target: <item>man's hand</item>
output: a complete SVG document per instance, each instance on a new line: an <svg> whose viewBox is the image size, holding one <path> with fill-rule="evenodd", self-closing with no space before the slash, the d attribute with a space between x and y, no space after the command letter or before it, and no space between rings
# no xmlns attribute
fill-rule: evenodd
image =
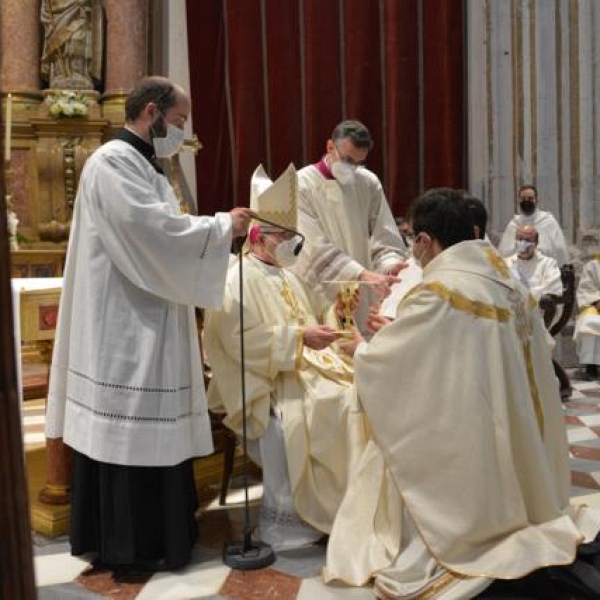
<svg viewBox="0 0 600 600"><path fill-rule="evenodd" d="M397 276L401 270L402 270L408 267L407 263L403 262L399 262L393 264L385 270L385 274L393 276Z"/></svg>
<svg viewBox="0 0 600 600"><path fill-rule="evenodd" d="M380 298L383 299L389 295L391 286L401 280L396 275L386 274L380 274L364 269L359 277L359 280L370 284Z"/></svg>
<svg viewBox="0 0 600 600"><path fill-rule="evenodd" d="M304 331L303 339L304 345L312 349L321 350L327 347L339 338L339 334L331 327L324 325L313 325L307 327Z"/></svg>
<svg viewBox="0 0 600 600"><path fill-rule="evenodd" d="M368 317L366 321L366 325L369 330L374 333L378 331L382 328L391 323L391 320L384 316L377 313L371 312Z"/></svg>
<svg viewBox="0 0 600 600"><path fill-rule="evenodd" d="M351 340L343 340L338 342L338 348L346 354L350 356L354 356L357 346L364 340L359 331L355 327L351 327L347 330L352 332L353 336Z"/></svg>
<svg viewBox="0 0 600 600"><path fill-rule="evenodd" d="M229 214L232 220L232 233L233 237L241 237L247 234L248 227L253 214L250 208L244 207L237 207L232 209Z"/></svg>

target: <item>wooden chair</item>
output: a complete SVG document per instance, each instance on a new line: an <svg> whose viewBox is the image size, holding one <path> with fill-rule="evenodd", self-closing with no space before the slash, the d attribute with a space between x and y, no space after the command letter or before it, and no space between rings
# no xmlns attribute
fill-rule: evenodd
<svg viewBox="0 0 600 600"><path fill-rule="evenodd" d="M215 452L223 452L223 465L221 485L219 500L219 505L223 507L226 503L226 499L231 477L233 471L236 447L238 442L235 433L223 424L224 414L215 413L209 410Z"/></svg>
<svg viewBox="0 0 600 600"><path fill-rule="evenodd" d="M575 302L575 274L573 265L564 265L561 269L561 276L563 287L563 295L547 294L542 297L539 304L543 312L544 323L550 334L554 337L562 330L572 316ZM572 389L571 384L568 376L561 365L557 361L553 359L553 364L556 375L560 383L560 394L563 401L567 400L571 397ZM557 312L559 315L558 319L556 319Z"/></svg>

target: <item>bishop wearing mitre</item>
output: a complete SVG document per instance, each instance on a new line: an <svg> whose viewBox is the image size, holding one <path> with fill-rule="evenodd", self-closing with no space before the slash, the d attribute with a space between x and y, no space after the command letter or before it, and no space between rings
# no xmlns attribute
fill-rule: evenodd
<svg viewBox="0 0 600 600"><path fill-rule="evenodd" d="M278 549L296 547L316 541L330 530L346 488L349 466L363 445L362 414L356 407L352 365L331 348L340 335L334 318L331 325L324 324L319 302L289 269L299 254L301 238L295 234L297 176L292 164L274 184L261 166L256 169L251 181L251 208L259 216L276 225L257 222L252 226L243 256L233 260L228 273L222 310L208 311L205 333L206 347L213 374L208 394L210 408L226 413L225 424L240 434L242 427L242 408L240 362L240 285L243 289L243 303L247 429L250 454L262 465L264 490L260 520L261 538Z"/></svg>

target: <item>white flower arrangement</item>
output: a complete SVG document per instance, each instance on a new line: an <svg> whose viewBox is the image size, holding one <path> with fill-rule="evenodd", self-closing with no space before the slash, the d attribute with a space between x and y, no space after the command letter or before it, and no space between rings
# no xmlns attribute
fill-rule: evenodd
<svg viewBox="0 0 600 600"><path fill-rule="evenodd" d="M46 101L49 107L50 114L54 117L68 117L85 116L88 112L88 99L84 94L69 90L53 90L47 97Z"/></svg>

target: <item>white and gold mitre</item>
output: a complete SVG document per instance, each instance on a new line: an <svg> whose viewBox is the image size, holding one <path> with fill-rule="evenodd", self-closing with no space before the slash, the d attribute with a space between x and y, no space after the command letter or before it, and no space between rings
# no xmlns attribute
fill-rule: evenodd
<svg viewBox="0 0 600 600"><path fill-rule="evenodd" d="M294 166L291 162L286 170L282 173L276 181L272 182L266 173L262 164L257 167L251 179L251 190L250 207L259 217L292 229L297 229L297 174Z"/></svg>

